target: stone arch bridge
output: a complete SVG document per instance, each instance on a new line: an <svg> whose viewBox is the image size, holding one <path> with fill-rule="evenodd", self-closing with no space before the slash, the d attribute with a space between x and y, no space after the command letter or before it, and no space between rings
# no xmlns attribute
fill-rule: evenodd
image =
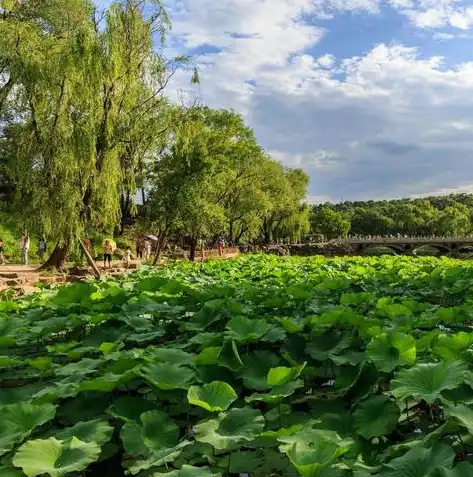
<svg viewBox="0 0 473 477"><path fill-rule="evenodd" d="M473 237L425 237L411 238L354 238L338 240L336 242L349 248L354 255L363 255L369 253L370 250L381 247L389 248L397 254L414 255L426 247L437 250L439 255L455 256L464 253L473 253ZM329 241L326 245L330 245Z"/></svg>

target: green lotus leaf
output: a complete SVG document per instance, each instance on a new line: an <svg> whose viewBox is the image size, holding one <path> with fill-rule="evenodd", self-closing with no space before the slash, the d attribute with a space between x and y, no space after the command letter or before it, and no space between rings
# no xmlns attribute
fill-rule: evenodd
<svg viewBox="0 0 473 477"><path fill-rule="evenodd" d="M63 355L68 353L67 352L74 348L78 346L80 344L76 341L71 341L67 342L62 342L51 345L46 346L46 350L49 352L47 353Z"/></svg>
<svg viewBox="0 0 473 477"><path fill-rule="evenodd" d="M222 346L220 352L218 356L218 363L222 366L226 367L231 370L235 371L240 369L243 365L237 346L233 340L226 340Z"/></svg>
<svg viewBox="0 0 473 477"><path fill-rule="evenodd" d="M306 352L313 358L319 361L324 361L340 354L346 349L350 347L351 341L350 335L346 333L343 333L333 332L328 332L322 335L316 335L312 336L306 347Z"/></svg>
<svg viewBox="0 0 473 477"><path fill-rule="evenodd" d="M434 353L444 359L453 361L461 358L464 351L466 351L473 343L473 333L460 332L450 336L441 333L437 338L433 350Z"/></svg>
<svg viewBox="0 0 473 477"><path fill-rule="evenodd" d="M451 468L455 454L453 450L450 446L436 442L432 448L428 449L422 446L417 446L410 450L402 456L394 459L384 466L379 475L381 477L430 477L432 472L439 468Z"/></svg>
<svg viewBox="0 0 473 477"><path fill-rule="evenodd" d="M168 348L155 348L151 349L149 348L145 351L147 351L146 360L152 362L167 362L176 365L187 365L192 364L196 356L178 349Z"/></svg>
<svg viewBox="0 0 473 477"><path fill-rule="evenodd" d="M6 369L15 367L19 366L23 364L23 361L19 359L10 357L8 356L0 356L0 369Z"/></svg>
<svg viewBox="0 0 473 477"><path fill-rule="evenodd" d="M301 332L304 328L304 322L293 318L291 317L280 317L282 318L277 318L277 320L284 328L287 332L292 334Z"/></svg>
<svg viewBox="0 0 473 477"><path fill-rule="evenodd" d="M100 371L105 375L110 373L115 375L120 374L124 374L130 371L137 372L141 369L142 365L140 359L130 352L122 351L117 353L113 353L106 358L110 360L104 368Z"/></svg>
<svg viewBox="0 0 473 477"><path fill-rule="evenodd" d="M229 330L226 334L229 338L239 342L245 342L255 341L259 339L267 333L271 327L265 319L252 319L242 316L238 316L231 319L227 324L226 328Z"/></svg>
<svg viewBox="0 0 473 477"><path fill-rule="evenodd" d="M142 437L142 424L134 421L130 421L125 423L121 429L120 433L120 437L126 454L130 456L150 456L151 451L146 445Z"/></svg>
<svg viewBox="0 0 473 477"><path fill-rule="evenodd" d="M142 428L141 435L146 446L152 450L159 449L165 447L172 447L178 442L179 436L179 427L170 419L166 413L158 411L148 411L141 415Z"/></svg>
<svg viewBox="0 0 473 477"><path fill-rule="evenodd" d="M460 405L456 406L445 406L444 410L446 417L450 416L456 419L463 426L467 429L469 433L473 435L473 409L464 405Z"/></svg>
<svg viewBox="0 0 473 477"><path fill-rule="evenodd" d="M265 459L265 452L259 449L256 451L235 451L226 455L215 464L218 467L228 469L228 474L237 474L244 473L260 475L259 469L264 465Z"/></svg>
<svg viewBox="0 0 473 477"><path fill-rule="evenodd" d="M188 342L191 344L196 344L205 347L219 346L222 342L222 334L215 332L202 332L193 336Z"/></svg>
<svg viewBox="0 0 473 477"><path fill-rule="evenodd" d="M116 352L121 350L124 347L124 343L113 343L103 342L99 347L98 349L105 355L109 355Z"/></svg>
<svg viewBox="0 0 473 477"><path fill-rule="evenodd" d="M104 364L104 360L100 359L83 358L83 359L75 363L71 363L61 367L56 373L57 375L61 376L84 375L90 374L96 372L98 368Z"/></svg>
<svg viewBox="0 0 473 477"><path fill-rule="evenodd" d="M300 366L295 367L291 368L285 367L278 367L270 369L267 376L267 384L271 386L281 386L286 384L289 382L294 380L299 377L306 365L306 362Z"/></svg>
<svg viewBox="0 0 473 477"><path fill-rule="evenodd" d="M214 382L200 386L192 386L189 388L187 397L189 403L203 408L211 412L218 411L225 411L230 405L230 404L236 400L238 396L234 390L227 382L215 381Z"/></svg>
<svg viewBox="0 0 473 477"><path fill-rule="evenodd" d="M188 389L195 377L195 371L187 367L176 365L169 363L163 363L158 362L154 363L150 363L144 366L143 366L141 375L152 384L158 388L163 390L184 389Z"/></svg>
<svg viewBox="0 0 473 477"><path fill-rule="evenodd" d="M356 430L360 435L367 439L388 434L395 428L400 416L400 411L397 405L387 397L381 396L373 396L361 402L356 408L353 414L353 423Z"/></svg>
<svg viewBox="0 0 473 477"><path fill-rule="evenodd" d="M164 330L155 330L153 331L145 332L139 331L135 333L128 334L125 340L127 343L131 343L141 345L144 343L153 342L164 335Z"/></svg>
<svg viewBox="0 0 473 477"><path fill-rule="evenodd" d="M267 382L267 376L270 369L278 365L281 359L274 353L267 351L256 351L246 355L242 358L244 365L242 372L243 381L246 387L252 389L260 391L265 391L271 387Z"/></svg>
<svg viewBox="0 0 473 477"><path fill-rule="evenodd" d="M248 407L231 409L228 413L220 413L218 418L205 421L194 426L195 438L197 441L211 444L215 449L220 450L228 449L244 441L251 441L260 435L264 428L265 422L263 417L260 411Z"/></svg>
<svg viewBox="0 0 473 477"><path fill-rule="evenodd" d="M138 455L149 456L151 452L165 448L171 448L178 444L179 436L179 427L171 420L167 414L160 411L147 411L140 415L140 423L130 421L125 424L121 431L121 436L126 453L130 455Z"/></svg>
<svg viewBox="0 0 473 477"><path fill-rule="evenodd" d="M350 450L353 445L353 440L349 439L342 439L337 433L332 431L304 428L304 429L290 436L286 436L278 437L281 452L284 452L302 477L314 477L321 476L325 470L337 462L338 458Z"/></svg>
<svg viewBox="0 0 473 477"><path fill-rule="evenodd" d="M8 467L4 466L6 467L0 467L0 477L24 477L25 474L20 470L12 467Z"/></svg>
<svg viewBox="0 0 473 477"><path fill-rule="evenodd" d="M156 405L150 401L140 397L132 396L122 396L114 401L107 411L113 417L126 421L139 421L141 414L147 411L156 410Z"/></svg>
<svg viewBox="0 0 473 477"><path fill-rule="evenodd" d="M280 342L284 341L287 335L284 329L283 328L274 326L269 330L267 334L264 335L261 339L262 342L268 342L273 343Z"/></svg>
<svg viewBox="0 0 473 477"><path fill-rule="evenodd" d="M260 393L255 393L245 398L246 402L262 401L271 404L278 404L286 398L292 395L299 388L303 386L303 381L299 380L295 380L297 381L292 381L280 386L276 386L268 392L264 394Z"/></svg>
<svg viewBox="0 0 473 477"><path fill-rule="evenodd" d="M473 465L467 462L459 462L453 469L449 469L444 467L436 469L428 474L428 477L473 477Z"/></svg>
<svg viewBox="0 0 473 477"><path fill-rule="evenodd" d="M72 425L82 421L89 421L101 417L109 406L110 400L110 396L108 393L88 392L83 392L73 399L68 400L59 406L57 416L63 425Z"/></svg>
<svg viewBox="0 0 473 477"><path fill-rule="evenodd" d="M44 474L48 474L52 477L60 477L69 473L82 471L91 463L96 461L99 457L101 451L100 446L96 443L91 442L89 443L83 442L74 437L70 441L62 442L52 437L45 440L41 439L35 440L31 440L22 445L13 458L12 462L17 467L22 468L23 472L29 477L33 477Z"/></svg>
<svg viewBox="0 0 473 477"><path fill-rule="evenodd" d="M156 473L152 474L152 477L159 477L163 476L172 477L221 477L222 473L214 473L207 467L196 467L188 465L183 465L180 469L165 473Z"/></svg>
<svg viewBox="0 0 473 477"><path fill-rule="evenodd" d="M391 393L398 399L404 400L410 397L417 399L422 399L429 403L433 403L437 399L441 397L441 392L445 390L453 389L462 383L468 370L467 365L462 362L447 362L443 361L438 363L417 364L411 368L399 371L391 382Z"/></svg>
<svg viewBox="0 0 473 477"><path fill-rule="evenodd" d="M56 406L46 403L47 404L36 405L24 402L3 406L0 415L0 455L4 454L12 449L16 443L21 442L24 438L28 437L35 428L53 419L56 413Z"/></svg>
<svg viewBox="0 0 473 477"><path fill-rule="evenodd" d="M146 459L140 459L130 464L126 473L130 473L134 475L142 471L147 470L153 467L159 467L169 463L173 462L178 458L182 451L186 446L190 445L190 441L183 441L172 448L167 448L153 451Z"/></svg>
<svg viewBox="0 0 473 477"><path fill-rule="evenodd" d="M167 414L159 411L147 411L141 415L139 423L131 421L125 423L121 430L120 435L125 451L127 455L134 458L134 460L127 459L125 464L129 467L128 472L134 474L155 466L160 466L166 463L174 461L179 455L182 449L190 443L185 441L178 443L179 437L179 427L171 420Z"/></svg>
<svg viewBox="0 0 473 477"><path fill-rule="evenodd" d="M221 347L208 347L203 349L195 359L195 365L216 365L218 362L218 357L221 351Z"/></svg>
<svg viewBox="0 0 473 477"><path fill-rule="evenodd" d="M99 419L88 421L76 423L74 426L60 430L55 432L54 437L59 440L64 441L75 437L83 442L95 442L102 445L109 441L112 436L114 428L107 423L109 422Z"/></svg>
<svg viewBox="0 0 473 477"><path fill-rule="evenodd" d="M84 381L80 386L80 391L89 391L110 392L114 391L118 387L130 381L135 377L135 373L133 371L129 371L122 374L117 374L109 372L102 375L102 376Z"/></svg>
<svg viewBox="0 0 473 477"><path fill-rule="evenodd" d="M344 365L357 365L361 363L365 360L365 353L360 351L347 350L341 354L336 356L332 354L331 358L335 365L339 366Z"/></svg>
<svg viewBox="0 0 473 477"><path fill-rule="evenodd" d="M416 340L411 336L399 333L394 333L390 334L385 333L373 338L366 348L366 352L367 358L373 362L379 371L389 373L398 366L411 365L415 363L416 359Z"/></svg>
<svg viewBox="0 0 473 477"><path fill-rule="evenodd" d="M38 357L28 361L29 366L42 371L53 368L53 362L51 358L47 357Z"/></svg>

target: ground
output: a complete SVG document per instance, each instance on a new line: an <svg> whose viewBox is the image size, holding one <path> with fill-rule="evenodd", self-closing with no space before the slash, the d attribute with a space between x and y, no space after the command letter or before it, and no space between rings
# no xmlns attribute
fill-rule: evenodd
<svg viewBox="0 0 473 477"><path fill-rule="evenodd" d="M39 265L35 264L26 266L19 264L9 264L0 266L0 292L12 288L15 294L21 296L38 290L38 283L48 284L72 282L94 277L91 267L86 267L78 269L72 269L67 273L40 271ZM129 269L125 269L121 260L112 261L112 268L103 269L103 262L96 262L101 274L108 276L121 276L133 270L140 268L141 262L137 260L132 261ZM218 256L218 251L207 251L205 256L214 258L229 259L238 256L238 249L227 249L223 256Z"/></svg>
<svg viewBox="0 0 473 477"><path fill-rule="evenodd" d="M93 273L90 267L78 270L71 270L72 273L67 273L40 271L38 265L27 265L9 264L0 266L0 291L12 289L19 295L30 293L38 290L38 283L50 284L53 283L64 283L92 277ZM118 276L123 275L129 271L139 268L141 264L137 261L133 261L129 270L125 269L122 261L114 261L110 269L103 270L103 265L98 263L99 270L105 275L112 276Z"/></svg>

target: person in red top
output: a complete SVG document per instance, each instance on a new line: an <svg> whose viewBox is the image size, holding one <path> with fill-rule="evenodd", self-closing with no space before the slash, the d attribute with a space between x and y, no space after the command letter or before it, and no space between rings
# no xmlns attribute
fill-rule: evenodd
<svg viewBox="0 0 473 477"><path fill-rule="evenodd" d="M218 239L217 246L218 250L218 254L220 257L223 253L223 243L222 239Z"/></svg>

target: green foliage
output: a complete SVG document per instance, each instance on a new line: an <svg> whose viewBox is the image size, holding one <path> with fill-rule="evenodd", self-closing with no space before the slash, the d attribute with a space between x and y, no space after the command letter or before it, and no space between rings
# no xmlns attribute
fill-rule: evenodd
<svg viewBox="0 0 473 477"><path fill-rule="evenodd" d="M227 410L231 403L237 399L237 395L231 386L224 382L215 381L211 383L200 386L192 386L189 390L187 396L189 403L203 408L209 411L223 411Z"/></svg>
<svg viewBox="0 0 473 477"><path fill-rule="evenodd" d="M0 65L7 82L0 88L1 154L8 178L15 186L15 215L28 225L29 230L48 236L50 241L71 244L77 235L81 235L94 227L109 233L119 222L122 196L132 196L140 180L141 163L146 150L159 144L163 137L162 131L168 117L167 102L161 93L180 61L167 62L158 52L170 25L162 5L157 0L113 2L100 18L90 0L52 0L47 2L16 2L0 24Z"/></svg>
<svg viewBox="0 0 473 477"><path fill-rule="evenodd" d="M52 477L61 477L71 472L84 470L90 464L98 459L100 452L100 447L96 442L85 443L74 437L67 441L60 441L52 437L45 440L43 439L31 440L24 444L15 455L12 462L16 467L20 467L28 477L35 477L39 475L46 474Z"/></svg>
<svg viewBox="0 0 473 477"><path fill-rule="evenodd" d="M301 205L306 193L309 178L302 171L286 169L280 164L270 159L258 144L253 133L245 124L241 116L229 110L214 110L204 107L195 107L187 110L176 108L173 118L172 139L158 160L149 163L150 174L149 181L151 190L148 198L144 223L153 229L163 242L169 235L176 234L190 237L195 250L197 239L223 235L236 242L261 237L268 241L283 237L299 236L308 230L308 208Z"/></svg>
<svg viewBox="0 0 473 477"><path fill-rule="evenodd" d="M93 281L50 290L15 301L2 301L0 315L0 477L40 476L60 477L79 473L117 475L207 477L249 473L251 477L283 476L332 477L467 477L472 475L473 383L470 329L473 298L473 268L470 263L447 259L398 257L366 258L283 258L253 255L230 261L213 261L202 264L177 263L163 269L146 268L117 280Z"/></svg>
<svg viewBox="0 0 473 477"><path fill-rule="evenodd" d="M383 201L370 201L344 202L336 204L322 204L313 206L311 210L311 225L313 233L319 233L331 238L343 237L347 232L353 235L372 236L398 234L414 236L426 236L435 235L460 236L472 232L473 202L473 196L469 194L458 194L449 196L431 197L420 199L403 199Z"/></svg>

